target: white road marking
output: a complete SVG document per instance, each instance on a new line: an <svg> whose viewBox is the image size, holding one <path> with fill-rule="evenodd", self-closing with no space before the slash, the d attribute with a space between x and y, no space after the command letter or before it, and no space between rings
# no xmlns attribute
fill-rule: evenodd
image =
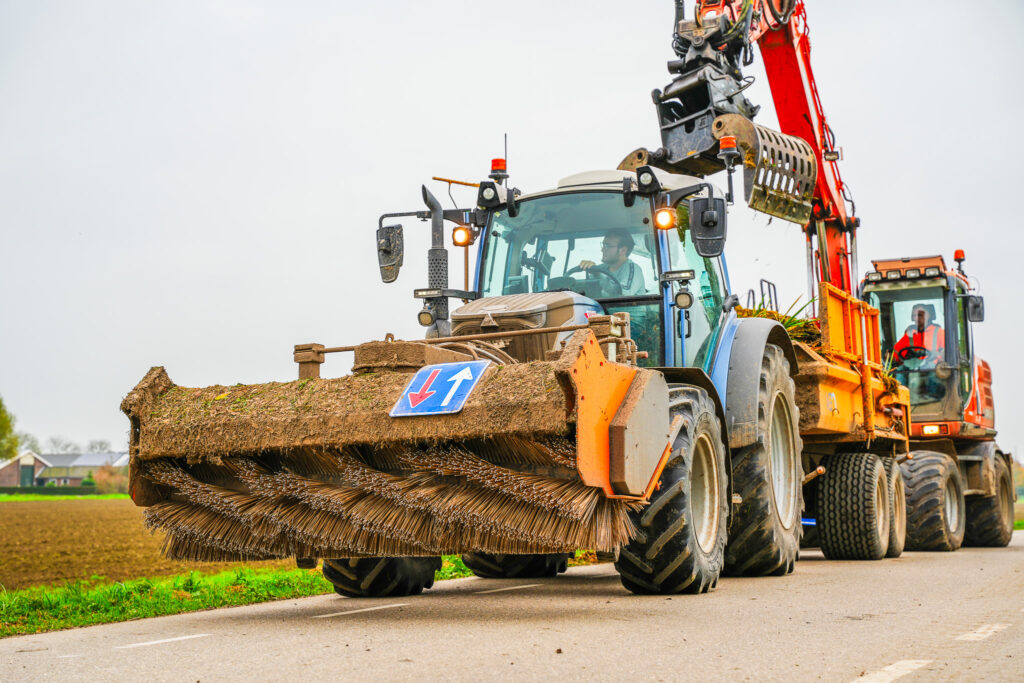
<svg viewBox="0 0 1024 683"><path fill-rule="evenodd" d="M856 679L857 683L888 683L930 664L934 660L902 660L873 673L862 676Z"/></svg>
<svg viewBox="0 0 1024 683"><path fill-rule="evenodd" d="M404 606L409 603L398 603L389 605L379 606L353 610L347 611L313 616L312 618L325 618L348 615L358 613L367 612Z"/></svg>
<svg viewBox="0 0 1024 683"><path fill-rule="evenodd" d="M957 636L954 640L963 641L981 641L1009 627L1009 624L987 624L982 626L974 631Z"/></svg>
<svg viewBox="0 0 1024 683"><path fill-rule="evenodd" d="M115 649L127 649L173 642L199 638L210 636L212 634L196 634L184 636L138 643L128 645L116 646Z"/></svg>
<svg viewBox="0 0 1024 683"><path fill-rule="evenodd" d="M507 591L516 590L540 586L542 584L527 584L525 585L520 585L488 590L481 591L477 591L476 594L488 594Z"/></svg>

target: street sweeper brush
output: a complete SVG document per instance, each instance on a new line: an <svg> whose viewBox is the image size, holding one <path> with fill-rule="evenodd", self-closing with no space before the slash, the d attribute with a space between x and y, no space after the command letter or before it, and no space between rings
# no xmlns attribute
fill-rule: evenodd
<svg viewBox="0 0 1024 683"><path fill-rule="evenodd" d="M624 342L595 337L593 326L578 325L562 349L543 361L518 362L482 340L462 339L450 346L427 342L374 342L354 347L356 373L340 378L194 389L175 386L161 367L152 369L121 405L130 420L132 500L144 507L148 526L166 532L165 554L171 558L194 560L251 560L288 557L319 558L431 557L452 553L534 554L570 552L580 547L611 551L627 542L637 531L628 514L640 508L653 491L680 423L669 424L669 391L661 373L607 360L605 348ZM422 407L440 403L445 411L458 404L458 412L422 412Z"/></svg>

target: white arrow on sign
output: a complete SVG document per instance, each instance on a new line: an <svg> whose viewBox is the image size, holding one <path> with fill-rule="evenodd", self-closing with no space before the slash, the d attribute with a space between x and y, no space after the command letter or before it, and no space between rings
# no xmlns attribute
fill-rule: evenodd
<svg viewBox="0 0 1024 683"><path fill-rule="evenodd" d="M466 367L446 381L455 382L440 405L446 407L455 394L462 382L473 379L473 373L469 367Z"/></svg>

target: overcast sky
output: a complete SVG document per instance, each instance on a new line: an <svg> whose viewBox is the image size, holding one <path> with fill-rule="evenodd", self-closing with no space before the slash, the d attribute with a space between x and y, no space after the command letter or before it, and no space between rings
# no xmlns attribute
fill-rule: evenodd
<svg viewBox="0 0 1024 683"><path fill-rule="evenodd" d="M295 343L349 344L394 334L411 339L422 334L411 289L424 285L428 223L406 222L406 265L395 285L380 284L373 243L377 217L383 212L420 209L419 186L425 181L449 207L444 185L429 182L432 174L480 181L508 131L511 183L531 193L583 169L614 168L630 149L659 144L650 90L667 85L673 3L668 0L561 2L303 2L0 0L0 394L22 429L44 441L55 434L74 440L106 439L124 449L129 425L118 403L152 365L164 365L175 383L187 386L293 379L297 372L290 353ZM1019 1L866 3L808 0L814 66L826 114L845 153L841 168L861 216L860 271L874 258L967 251L966 269L980 281L989 319L975 328L977 348L993 366L999 440L1006 449L1024 445L1021 409L1021 246L1019 150L1024 7ZM786 303L806 293L800 228L739 208L732 215L727 253L735 291L744 292L764 276L776 282ZM763 107L759 123L778 126L759 58L749 98ZM349 360L334 355L323 368L327 377L346 373ZM473 191L454 190L461 205L472 202Z"/></svg>

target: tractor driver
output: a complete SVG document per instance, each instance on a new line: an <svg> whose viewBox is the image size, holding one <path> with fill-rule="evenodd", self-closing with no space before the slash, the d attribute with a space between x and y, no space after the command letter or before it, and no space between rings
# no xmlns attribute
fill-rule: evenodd
<svg viewBox="0 0 1024 683"><path fill-rule="evenodd" d="M647 294L643 272L637 264L628 258L635 245L633 238L627 230L619 229L605 233L601 246L601 261L604 267L618 282L621 286L621 296L630 296ZM588 260L583 260L578 266L585 271L596 266L595 262Z"/></svg>
<svg viewBox="0 0 1024 683"><path fill-rule="evenodd" d="M904 335L896 344L892 350L899 362L915 356L905 354L902 359L899 353L904 349L914 347L923 348L929 353L921 359L932 365L945 357L945 342L944 331L942 327L933 323L935 316L934 304L915 304L912 310L912 318L913 324L907 328Z"/></svg>

